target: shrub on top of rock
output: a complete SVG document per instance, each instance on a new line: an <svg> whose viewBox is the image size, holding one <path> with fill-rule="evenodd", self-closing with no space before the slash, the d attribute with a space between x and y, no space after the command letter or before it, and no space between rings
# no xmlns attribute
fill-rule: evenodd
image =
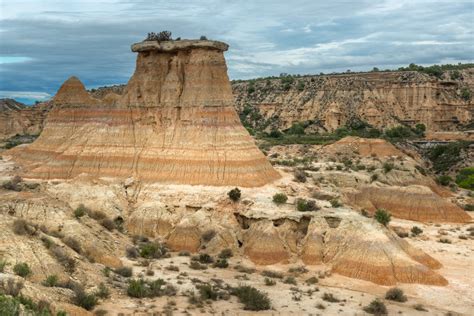
<svg viewBox="0 0 474 316"><path fill-rule="evenodd" d="M387 226L391 219L391 214L383 209L377 209L377 210L374 215L374 218L380 223L385 226Z"/></svg>
<svg viewBox="0 0 474 316"><path fill-rule="evenodd" d="M236 187L228 192L228 195L231 200L235 202L238 201L241 197L241 193L240 189Z"/></svg>
<svg viewBox="0 0 474 316"><path fill-rule="evenodd" d="M296 206L298 211L303 212L315 211L319 209L314 200L308 200L300 198L300 199L297 200Z"/></svg>
<svg viewBox="0 0 474 316"><path fill-rule="evenodd" d="M276 193L278 194L273 195L273 202L277 204L283 204L287 202L288 198L285 194L281 193Z"/></svg>

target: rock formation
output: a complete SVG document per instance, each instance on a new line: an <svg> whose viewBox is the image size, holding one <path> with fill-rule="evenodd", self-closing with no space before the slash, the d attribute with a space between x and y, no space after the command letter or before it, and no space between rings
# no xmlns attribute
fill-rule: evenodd
<svg viewBox="0 0 474 316"><path fill-rule="evenodd" d="M441 79L418 72L380 72L311 76L306 76L292 79L292 84L286 83L281 79L267 79L237 82L232 85L238 109L241 113L245 107L253 108L257 112L250 121L257 127L277 128L281 130L287 129L295 122L311 122L308 131L332 131L354 120L364 121L379 129L404 124L414 127L417 123L423 123L429 131L454 131L474 121L474 106L473 99L467 100L462 98L461 91L466 88L474 92L474 68L461 70L461 79L454 80L446 76Z"/></svg>
<svg viewBox="0 0 474 316"><path fill-rule="evenodd" d="M63 84L52 101L53 107L48 116L46 125L40 137L31 146L16 149L11 154L29 170L24 175L30 178L53 179L70 179L81 175L94 178L103 177L126 178L131 177L152 182L159 182L214 185L260 186L278 178L278 174L255 145L251 137L241 124L233 106L234 102L223 53L228 47L225 43L203 40L184 40L163 42L144 42L132 45L132 50L138 53L136 69L122 95L110 93L101 100L91 96L77 78L72 77Z"/></svg>
<svg viewBox="0 0 474 316"><path fill-rule="evenodd" d="M36 135L40 133L43 127L44 120L49 109L48 105L44 103L31 107L29 107L24 104L11 99L0 99L0 142L16 135L23 135L27 134L32 135Z"/></svg>

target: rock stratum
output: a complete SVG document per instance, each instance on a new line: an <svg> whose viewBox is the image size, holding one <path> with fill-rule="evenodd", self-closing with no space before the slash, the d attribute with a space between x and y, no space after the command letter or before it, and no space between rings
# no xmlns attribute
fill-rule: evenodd
<svg viewBox="0 0 474 316"><path fill-rule="evenodd" d="M420 123L424 124L428 131L456 131L471 124L474 119L474 104L472 98L466 99L462 97L462 90L474 91L474 68L460 70L461 76L453 80L448 72L441 78L430 76L424 73L412 71L377 72L296 77L290 81L282 79L260 79L233 83L233 89L239 113L247 107L254 108L259 114L253 114L254 120L250 119L250 123L259 128L263 126L269 129L277 128L281 130L288 129L294 122L309 122L308 131L333 131L339 127L349 125L353 121L363 121L379 129L401 125L414 126Z"/></svg>
<svg viewBox="0 0 474 316"><path fill-rule="evenodd" d="M110 93L100 99L92 97L77 77L71 77L63 84L51 102L52 106L40 137L30 146L15 149L10 153L26 168L25 177L43 179L70 179L81 175L92 178L105 177L126 178L131 177L152 182L217 185L260 186L278 178L278 174L255 145L252 138L241 124L234 108L234 100L223 53L228 47L225 43L210 41L172 41L161 44L154 42L145 42L134 44L132 50L138 53L135 72L121 95Z"/></svg>

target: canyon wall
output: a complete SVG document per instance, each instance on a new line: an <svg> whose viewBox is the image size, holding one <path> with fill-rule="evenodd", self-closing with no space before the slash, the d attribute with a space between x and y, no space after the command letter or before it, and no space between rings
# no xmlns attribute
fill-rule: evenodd
<svg viewBox="0 0 474 316"><path fill-rule="evenodd" d="M379 72L310 76L294 78L286 77L270 79L260 79L233 83L233 90L239 112L255 110L249 120L251 125L260 127L264 126L268 130L275 128L283 130L289 128L294 122L308 122L308 131L332 131L353 121L364 121L379 129L403 124L414 127L418 123L424 124L428 131L455 131L473 123L474 111L473 99L467 96L468 91L474 91L474 68L460 70L461 76L454 81L447 71L441 79L419 72Z"/></svg>

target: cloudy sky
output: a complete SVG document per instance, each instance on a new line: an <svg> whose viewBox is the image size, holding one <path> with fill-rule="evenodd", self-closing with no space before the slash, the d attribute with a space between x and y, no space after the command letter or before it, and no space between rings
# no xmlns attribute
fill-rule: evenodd
<svg viewBox="0 0 474 316"><path fill-rule="evenodd" d="M231 79L241 79L285 73L301 74L353 70L368 70L376 66L382 69L404 66L412 62L424 65L443 63L472 62L474 58L474 0L444 0L440 1L410 0L283 0L205 0L193 1L171 0L87 0L79 1L67 0L0 0L0 97L12 97L22 100L43 100L54 94L62 82L72 75L78 76L88 88L126 82L134 70L135 56L130 50L130 44L141 41L149 31L171 30L175 37L196 38L202 35L229 43L231 48L226 54Z"/></svg>

